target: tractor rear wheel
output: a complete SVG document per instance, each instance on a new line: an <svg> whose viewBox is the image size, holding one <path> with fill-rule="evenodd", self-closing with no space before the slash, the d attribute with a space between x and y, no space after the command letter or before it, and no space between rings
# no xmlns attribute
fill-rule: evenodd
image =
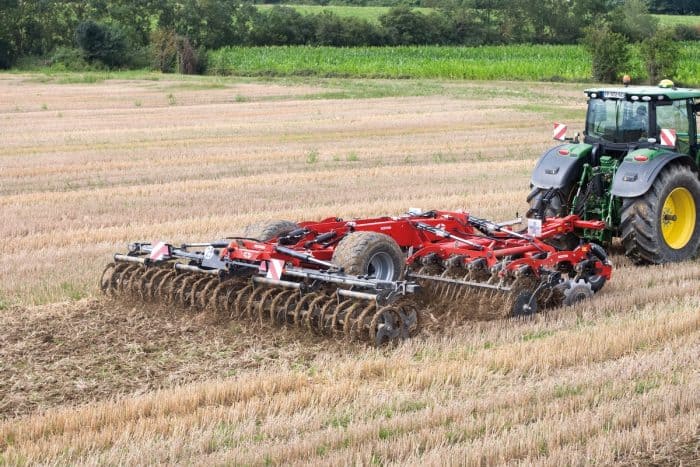
<svg viewBox="0 0 700 467"><path fill-rule="evenodd" d="M687 166L675 164L664 168L656 178L651 187L644 195L634 198L624 198L621 215L622 242L626 253L636 264L650 263L655 264L682 261L694 256L700 243L700 231L698 223L697 209L700 204L700 183L695 173Z"/></svg>
<svg viewBox="0 0 700 467"><path fill-rule="evenodd" d="M530 208L526 215L529 218L538 218L543 220L550 217L564 217L570 214L571 208L570 206L576 193L576 185L572 186L558 189L550 189L534 188L529 194L527 198ZM573 233L569 233L564 235L558 235L546 242L557 248L563 250L570 250L575 248L579 243L581 239Z"/></svg>
<svg viewBox="0 0 700 467"><path fill-rule="evenodd" d="M563 217L567 215L569 210L568 204L571 190L563 189L558 189L554 190L538 188L534 188L527 196L527 201L530 205L530 209L527 214L527 217L536 217L544 219L550 217ZM551 191L549 199L545 199L547 194Z"/></svg>
<svg viewBox="0 0 700 467"><path fill-rule="evenodd" d="M298 224L290 221L282 220L269 220L256 223L245 227L242 236L246 238L251 238L263 242L285 235L299 228Z"/></svg>
<svg viewBox="0 0 700 467"><path fill-rule="evenodd" d="M339 242L333 253L332 260L335 264L343 268L344 272L351 275L364 276L375 279L392 281L397 280L401 277L405 261L403 253L396 242L390 237L382 233L367 231L351 232Z"/></svg>

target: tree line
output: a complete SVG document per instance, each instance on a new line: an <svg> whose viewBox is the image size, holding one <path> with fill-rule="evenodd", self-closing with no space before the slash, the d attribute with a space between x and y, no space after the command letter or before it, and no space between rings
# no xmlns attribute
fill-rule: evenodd
<svg viewBox="0 0 700 467"><path fill-rule="evenodd" d="M649 14L649 4L643 0L610 1L606 0L419 0L433 3L431 12L423 13L404 4L393 7L376 22L354 17L342 17L328 11L304 15L292 8L278 5L271 8L260 8L252 3L239 3L228 0L144 0L137 2L122 0L44 0L40 1L0 0L0 67L7 68L28 57L49 65L61 65L73 70L91 67L124 68L149 66L159 70L192 73L203 72L206 67L206 51L232 45L260 46L266 45L378 46L393 45L470 45L525 43L571 44L586 41L594 51L599 31L613 34L616 41L639 42L655 35L659 22ZM677 40L695 40L700 34L699 29L689 26L677 26L674 30L664 32ZM689 4L691 9L699 0L677 2L654 2L657 8L668 8L667 4Z"/></svg>
<svg viewBox="0 0 700 467"><path fill-rule="evenodd" d="M439 8L445 6L445 0L256 0L256 3L275 4L281 3L288 4L338 5L355 6L395 6L402 5L416 7L427 7L431 8L435 7ZM700 15L700 0L652 0L647 2L648 9L652 13L659 14L682 15ZM473 5L479 3L483 4L488 3L498 7L498 0L487 1L481 0L467 0L460 3L468 5ZM624 3L624 0L608 0L604 2L607 9L612 9ZM448 3L453 0L447 0ZM503 4L508 2L499 2Z"/></svg>

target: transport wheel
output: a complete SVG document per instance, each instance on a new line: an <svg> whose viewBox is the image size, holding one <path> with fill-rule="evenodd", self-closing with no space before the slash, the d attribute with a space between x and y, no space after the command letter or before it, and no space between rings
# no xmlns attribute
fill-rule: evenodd
<svg viewBox="0 0 700 467"><path fill-rule="evenodd" d="M285 235L300 227L294 222L283 220L269 220L256 223L245 227L242 236L247 238L251 238L263 242Z"/></svg>
<svg viewBox="0 0 700 467"><path fill-rule="evenodd" d="M404 256L398 245L391 237L377 232L365 231L351 232L342 239L334 251L332 258L333 263L343 268L345 273L360 276L367 276L368 278L391 281L398 280L402 275L404 263Z"/></svg>
<svg viewBox="0 0 700 467"><path fill-rule="evenodd" d="M700 183L695 173L689 167L675 164L665 167L659 174L648 191L643 196L632 198L624 198L621 216L622 241L626 254L637 264L651 263L656 264L681 261L694 257L700 243L700 232L698 228L697 208L700 204Z"/></svg>

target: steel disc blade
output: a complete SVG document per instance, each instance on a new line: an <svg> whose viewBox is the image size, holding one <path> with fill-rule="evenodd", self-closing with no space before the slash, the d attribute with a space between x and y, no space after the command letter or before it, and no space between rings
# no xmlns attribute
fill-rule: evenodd
<svg viewBox="0 0 700 467"><path fill-rule="evenodd" d="M395 308L391 306L387 306L382 308L376 313L369 330L369 339L378 347L390 343L400 337L400 318Z"/></svg>

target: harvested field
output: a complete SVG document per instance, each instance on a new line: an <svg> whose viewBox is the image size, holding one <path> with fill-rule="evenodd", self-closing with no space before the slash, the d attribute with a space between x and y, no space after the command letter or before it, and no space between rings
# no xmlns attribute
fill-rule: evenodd
<svg viewBox="0 0 700 467"><path fill-rule="evenodd" d="M0 75L0 210L3 214L0 251L0 463L97 464L173 463L190 464L475 464L518 463L544 465L700 463L700 299L700 262L639 269L617 255L613 280L594 301L525 320L470 322L422 335L396 348L377 349L214 316L113 301L97 296L97 278L112 253L134 240L208 240L239 231L245 224L272 217L295 219L399 213L409 207L467 209L500 220L524 211L530 170L539 153L548 145L552 120L564 121L579 129L584 110L581 86L571 84L349 81L269 82L201 79L111 80L91 84L42 82L31 76Z"/></svg>
<svg viewBox="0 0 700 467"><path fill-rule="evenodd" d="M5 143L0 150L0 209L10 221L0 225L0 237L7 239L0 247L0 299L11 302L42 303L94 294L99 271L110 254L130 241L166 238L176 242L209 239L231 234L246 224L273 216L294 219L397 213L411 206L451 208L469 207L481 214L505 218L523 210L528 174L536 156L546 145L554 107L536 103L546 85L509 84L504 98L484 83L462 86L452 83L429 86L437 96L341 100L299 99L298 95L317 96L322 87L271 85L269 89L254 83L219 84L224 89L172 90L182 82L107 82L88 85L38 83L11 76L0 81L3 108L0 124ZM566 106L568 115L583 115L580 91L563 85L555 103ZM29 249L43 261L24 261ZM518 142L513 147L501 144L506 137ZM176 103L168 106L166 96L173 93ZM402 85L410 94L414 85L408 81ZM404 93L400 82L395 92Z"/></svg>

